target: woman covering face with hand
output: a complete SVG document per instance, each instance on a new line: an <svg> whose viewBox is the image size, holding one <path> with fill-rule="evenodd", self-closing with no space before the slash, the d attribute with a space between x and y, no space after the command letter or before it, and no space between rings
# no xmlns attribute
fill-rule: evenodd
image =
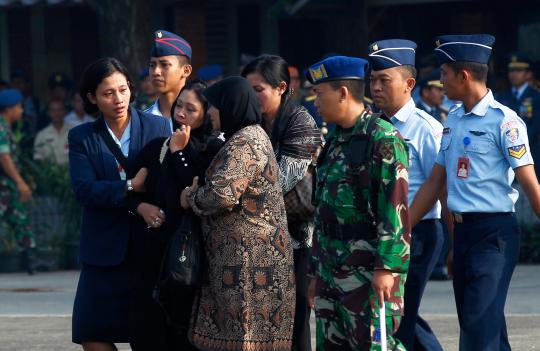
<svg viewBox="0 0 540 351"><path fill-rule="evenodd" d="M135 193L131 200L137 208L138 217L136 221L138 230L142 232L145 239L145 249L141 267L143 273L136 290L136 309L134 313L137 331L134 343L135 349L184 350L194 349L187 340L187 330L193 302L194 290L186 287L161 286L160 291L161 308L153 299L153 289L158 281L160 268L167 244L171 236L181 224L183 216L188 215L179 204L181 190L192 184L192 179L197 176L201 179L210 162L223 143L213 129L208 112L208 102L201 92L207 87L206 83L197 80L188 82L180 92L171 109L174 131L170 138L158 138L150 142L141 152L137 161L137 169L148 169L148 175L145 181L145 191ZM170 323L165 323L164 309L167 316L171 318Z"/></svg>

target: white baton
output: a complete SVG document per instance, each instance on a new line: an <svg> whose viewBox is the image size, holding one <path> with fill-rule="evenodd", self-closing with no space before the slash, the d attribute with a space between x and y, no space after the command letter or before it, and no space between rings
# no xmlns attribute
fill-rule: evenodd
<svg viewBox="0 0 540 351"><path fill-rule="evenodd" d="M383 301L382 305L380 301L379 300L380 308L379 313L380 317L379 326L380 330L381 346L381 351L387 351L387 345L386 328L386 324L385 305Z"/></svg>

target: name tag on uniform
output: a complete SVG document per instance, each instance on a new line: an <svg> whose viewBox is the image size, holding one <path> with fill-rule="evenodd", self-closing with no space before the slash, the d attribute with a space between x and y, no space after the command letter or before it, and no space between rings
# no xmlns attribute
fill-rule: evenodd
<svg viewBox="0 0 540 351"><path fill-rule="evenodd" d="M458 158L457 169L457 177L460 178L465 179L469 177L470 167L470 161L468 157L460 157Z"/></svg>

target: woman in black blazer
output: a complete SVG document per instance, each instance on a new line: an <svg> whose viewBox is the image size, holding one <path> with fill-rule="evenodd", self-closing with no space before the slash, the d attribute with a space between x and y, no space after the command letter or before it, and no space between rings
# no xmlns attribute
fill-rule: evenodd
<svg viewBox="0 0 540 351"><path fill-rule="evenodd" d="M87 113L101 113L97 121L73 128L69 134L69 155L72 186L76 197L83 206L83 213L80 244L80 258L82 266L74 304L72 323L72 342L82 344L84 350L116 350L115 342L130 342L129 316L130 304L137 271L135 263L142 257L142 241L132 229L129 211L127 196L129 192L143 187L144 173L134 174L132 165L139 152L150 140L171 134L167 120L132 109L129 104L133 100L131 80L125 67L115 58L103 58L85 68L80 91Z"/></svg>
<svg viewBox="0 0 540 351"><path fill-rule="evenodd" d="M134 351L143 350L196 350L187 339L187 332L195 291L190 288L170 286L161 287L161 306L157 304L153 296L153 290L159 278L160 265L169 239L178 227L187 210L182 209L180 205L180 192L192 183L195 176L204 179L204 173L214 156L223 144L218 132L214 132L210 117L207 113L208 103L202 92L208 86L204 81L194 80L187 83L180 92L171 109L174 131L170 138L157 138L144 147L138 156L136 170L141 168L148 169L144 193L134 193L132 197L137 205L138 221L138 228L143 233L145 250L141 265L142 276L137 285L133 315L135 319L132 324L136 329L132 345ZM161 211L164 215L164 220L154 221L155 215Z"/></svg>

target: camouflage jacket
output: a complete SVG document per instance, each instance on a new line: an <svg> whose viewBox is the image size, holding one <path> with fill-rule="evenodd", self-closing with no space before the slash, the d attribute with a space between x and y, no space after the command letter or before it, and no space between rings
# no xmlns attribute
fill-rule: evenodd
<svg viewBox="0 0 540 351"><path fill-rule="evenodd" d="M310 272L314 277L320 261L330 266L343 265L354 265L364 261L369 269L387 269L397 273L407 272L408 267L410 230L407 197L408 193L408 154L406 144L390 122L364 112L353 127L349 129L337 128L329 138L317 165L317 184L314 199L316 207L316 228L313 259ZM357 225L366 228L364 233L359 233L352 242L339 244L325 233L325 228L332 228L340 225ZM367 262L363 253L368 253L372 259ZM354 258L358 254L363 258Z"/></svg>
<svg viewBox="0 0 540 351"><path fill-rule="evenodd" d="M6 153L10 155L16 167L20 169L19 159L17 153L17 146L14 141L12 132L10 126L2 115L0 115L0 153ZM7 182L12 182L11 178L8 177L0 165L0 180L3 184Z"/></svg>

